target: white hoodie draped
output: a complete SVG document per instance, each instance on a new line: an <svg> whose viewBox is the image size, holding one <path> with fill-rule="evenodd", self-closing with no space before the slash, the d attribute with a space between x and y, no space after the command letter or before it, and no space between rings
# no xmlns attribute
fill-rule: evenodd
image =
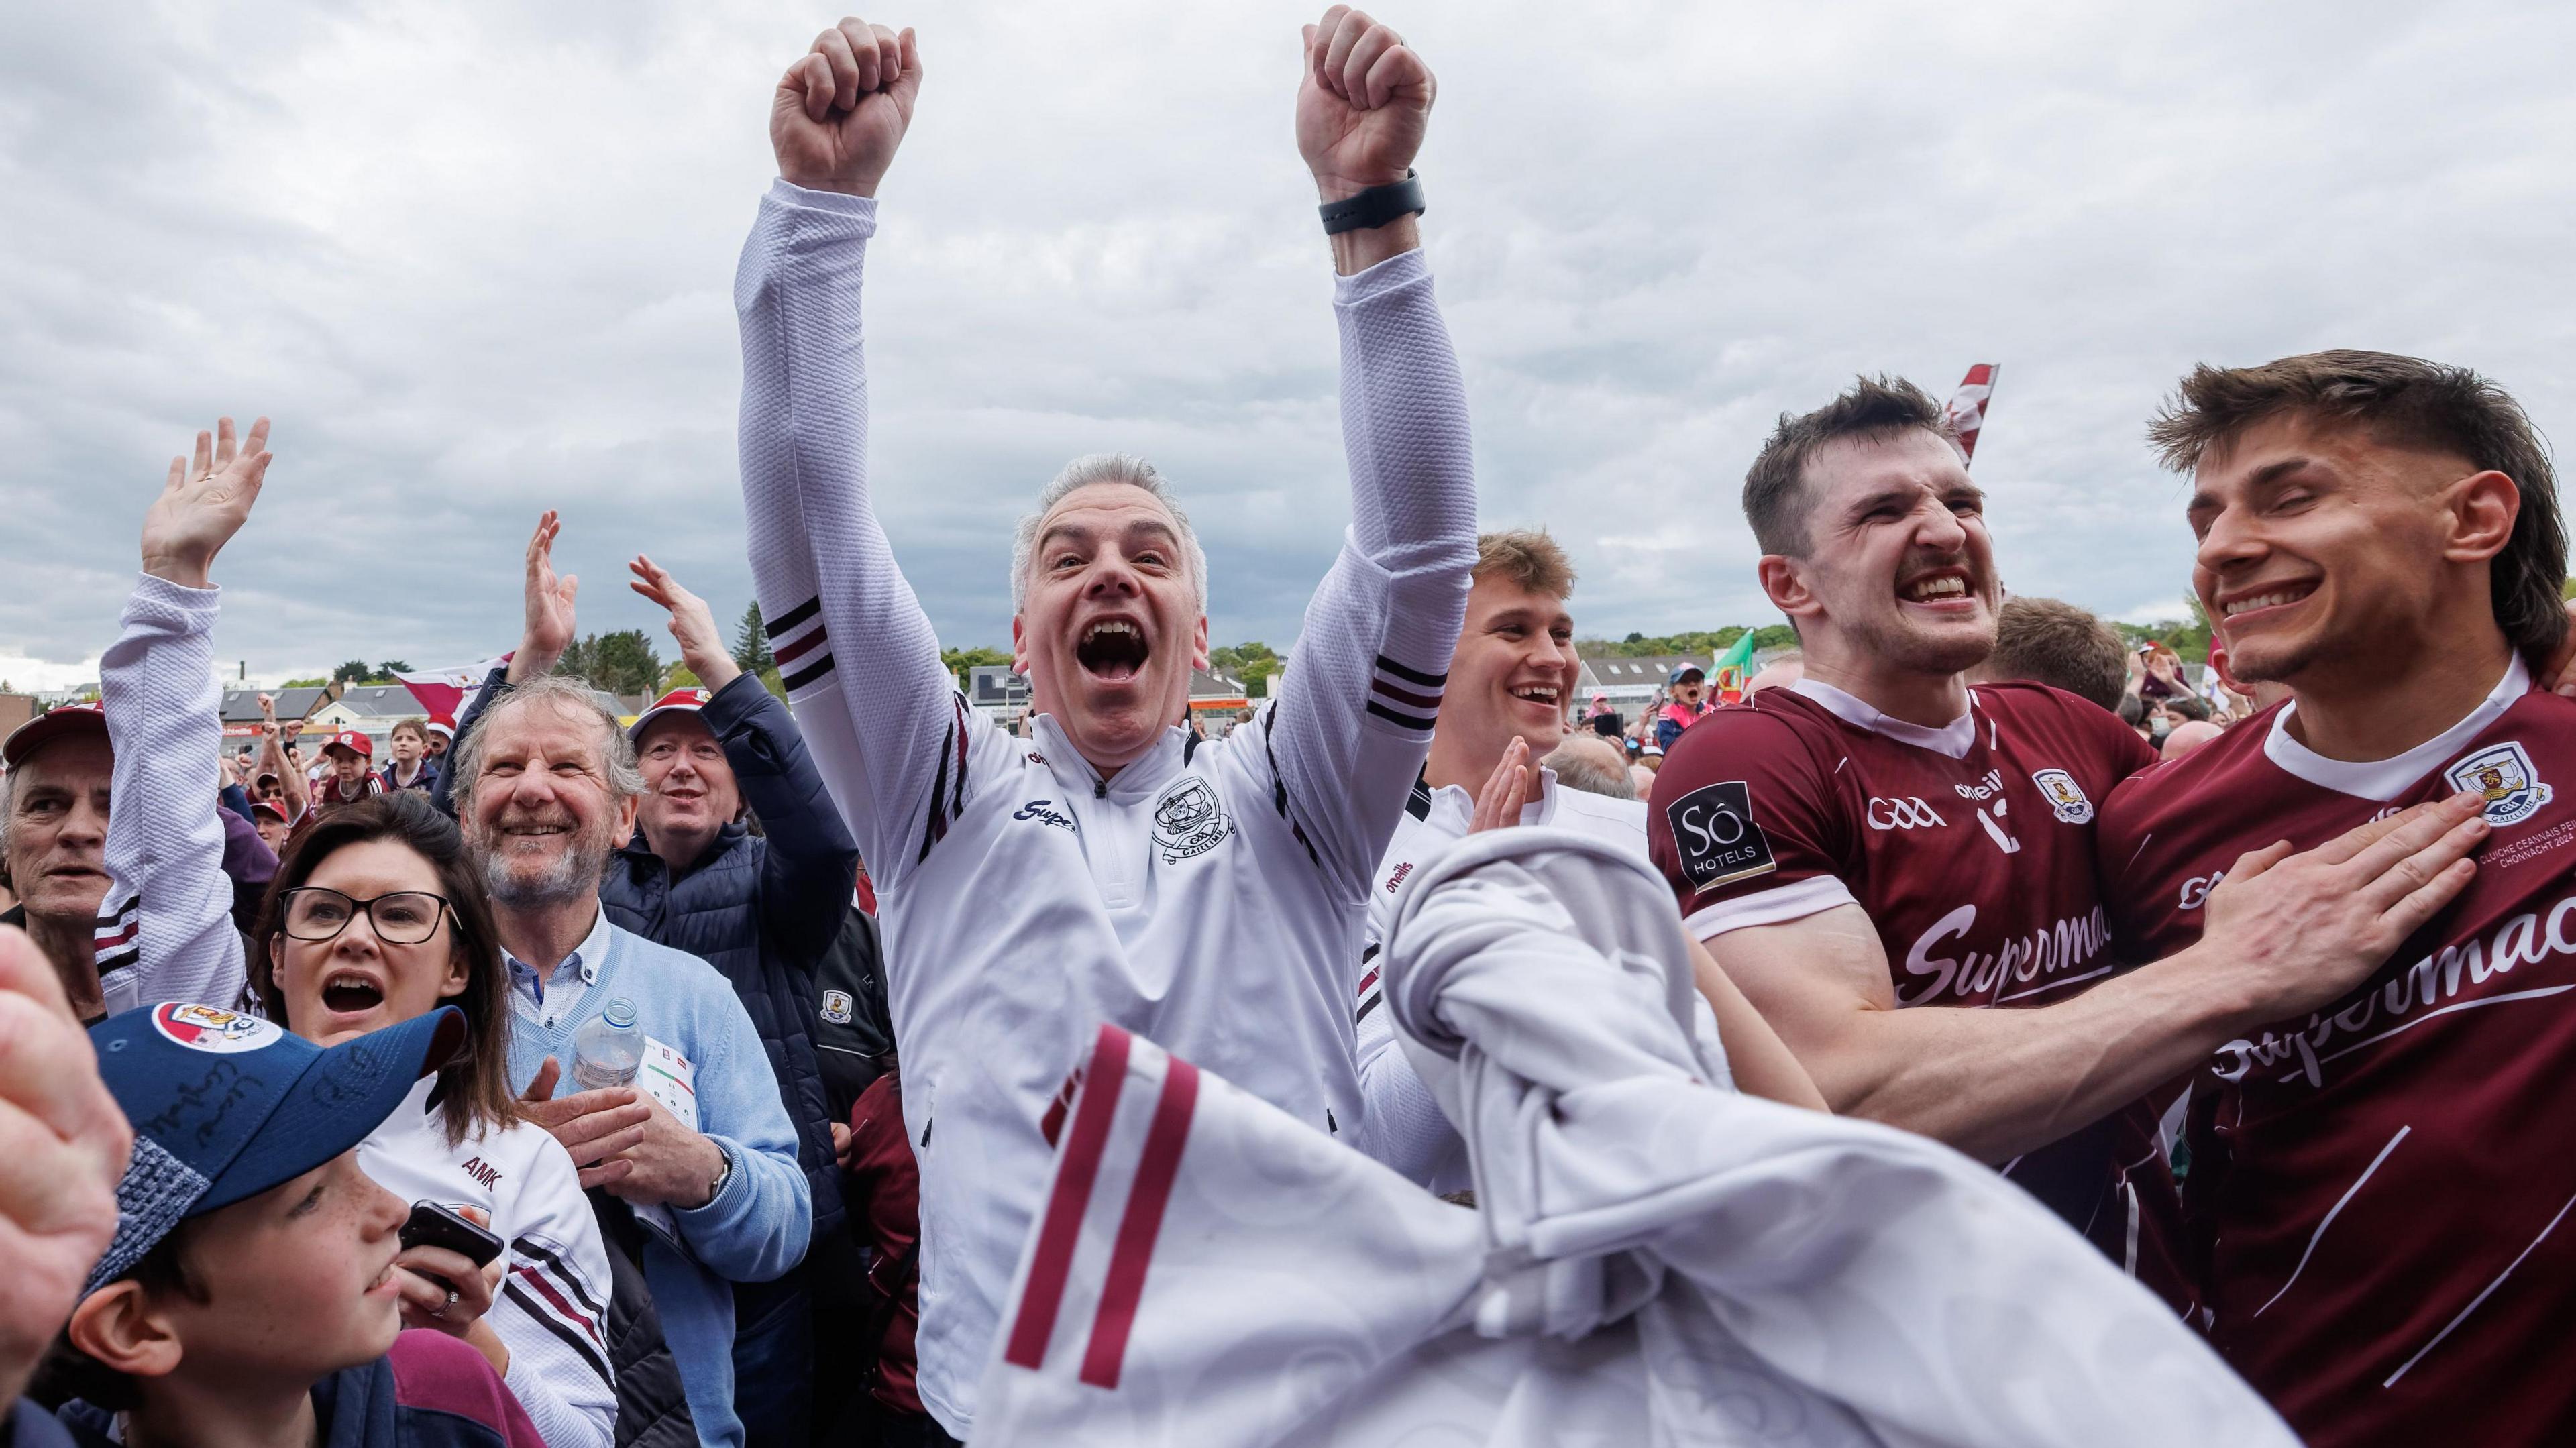
<svg viewBox="0 0 2576 1448"><path fill-rule="evenodd" d="M1456 1210L1147 1044L1106 1029L1069 1116L1050 1206L1032 1233L984 1389L979 1444L1297 1445L1890 1445L2294 1445L2290 1432L2186 1327L2035 1202L1972 1161L1924 1138L1737 1095L1717 1049L1694 1042L1688 952L1665 885L1640 863L1565 831L1525 828L1474 836L1407 883L1387 949L1387 994L1406 1052L1468 1142L1479 1210Z"/></svg>

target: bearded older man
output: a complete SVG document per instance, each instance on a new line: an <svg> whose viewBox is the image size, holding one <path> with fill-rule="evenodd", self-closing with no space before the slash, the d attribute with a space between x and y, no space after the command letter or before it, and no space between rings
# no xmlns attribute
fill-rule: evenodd
<svg viewBox="0 0 2576 1448"><path fill-rule="evenodd" d="M759 1035L729 982L704 961L618 927L601 904L601 881L616 850L633 835L644 782L630 741L581 680L538 675L491 701L454 751L455 801L470 848L481 861L513 986L512 1078L528 1095L527 1111L571 1151L584 1188L603 1187L667 1230L643 1232L642 1262L696 1427L705 1444L740 1444L745 1433L733 1407L734 1283L776 1280L802 1261L811 1228L811 1198L797 1159L796 1136ZM694 1100L694 1125L633 1086L555 1095L577 1032L617 1000L630 1002L642 1033L678 1053Z"/></svg>
<svg viewBox="0 0 2576 1448"><path fill-rule="evenodd" d="M1037 709L1033 740L1016 740L967 710L876 516L865 471L867 407L860 348L860 277L879 186L911 119L924 72L914 36L845 19L791 66L774 93L769 125L779 167L736 274L745 370L740 446L753 571L792 705L880 890L907 1131L918 1146L922 1215L918 1390L947 1431L965 1436L1011 1274L1049 1176L1048 1107L1104 1019L1146 1035L1322 1131L1348 1135L1360 1123L1348 976L1373 871L1425 756L1475 560L1472 467L1462 384L1419 247L1410 165L1427 126L1434 81L1419 57L1369 16L1337 6L1306 32L1295 136L1318 190L1336 269L1353 523L1338 560L1313 600L1286 684L1255 722L1208 742L1182 728L1192 667L1207 659L1206 559L1159 472L1134 457L1098 455L1065 467L1018 530L1012 562L1014 652Z"/></svg>

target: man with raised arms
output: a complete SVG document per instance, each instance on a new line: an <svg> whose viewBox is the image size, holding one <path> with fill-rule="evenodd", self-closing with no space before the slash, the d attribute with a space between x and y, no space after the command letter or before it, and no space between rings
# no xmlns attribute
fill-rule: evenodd
<svg viewBox="0 0 2576 1448"><path fill-rule="evenodd" d="M1995 645L1999 586L1980 493L1937 403L1910 383L1865 380L1815 413L1785 417L1750 469L1743 493L1765 591L1801 634L1805 677L1706 718L1681 739L1658 778L1648 816L1653 849L1695 934L1798 1055L1832 1107L1924 1133L1996 1165L2177 1306L2191 1298L2175 1249L2179 1213L2150 1100L2246 1024L2327 1001L2365 973L2459 888L2444 872L2471 844L2465 806L2432 806L2234 881L2212 899L2221 920L2212 947L2116 976L2092 864L2096 807L2125 776L2155 761L2138 738L2098 706L2039 684L1961 682Z"/></svg>
<svg viewBox="0 0 2576 1448"><path fill-rule="evenodd" d="M2317 1447L2576 1442L2576 1378L2549 1365L2576 1294L2576 930L2576 703L2532 686L2563 650L2566 547L2549 450L2515 400L2471 370L2380 353L2338 350L2236 369L2196 368L2150 431L2168 464L2191 475L2196 594L2220 628L2234 682L2286 685L2291 696L2186 757L2123 785L2106 800L2098 843L2116 935L2137 955L2192 949L2244 871L2393 811L2468 790L2491 834L2457 900L2336 990L2282 1009L2246 1013L2219 1042L2191 1110L2187 1229L2216 1346Z"/></svg>
<svg viewBox="0 0 2576 1448"><path fill-rule="evenodd" d="M1181 726L1192 667L1206 660L1206 560L1159 473L1125 455L1077 459L1041 492L1013 547L1014 653L1038 710L1033 739L1019 741L980 721L955 694L928 621L897 566L870 499L860 325L861 263L878 215L875 194L916 107L924 71L915 38L851 19L825 32L779 83L770 122L781 175L763 202L736 280L746 370L740 441L752 561L765 620L797 717L871 868L882 904L892 1012L903 1047L905 1117L921 1171L919 1392L935 1418L964 1437L1007 1288L1050 1172L1051 1105L1103 1020L1140 1032L1327 1133L1360 1129L1349 990L1371 874L1425 756L1474 562L1474 494L1463 388L1420 251L1410 170L1433 99L1432 75L1393 31L1339 5L1306 33L1295 134L1320 192L1334 261L1352 517L1344 548L1314 598L1281 696L1221 741L1198 743Z"/></svg>

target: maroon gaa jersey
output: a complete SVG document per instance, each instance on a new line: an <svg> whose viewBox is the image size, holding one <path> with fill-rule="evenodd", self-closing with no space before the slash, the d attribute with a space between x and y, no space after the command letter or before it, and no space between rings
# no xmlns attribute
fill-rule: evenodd
<svg viewBox="0 0 2576 1448"><path fill-rule="evenodd" d="M2320 1012L2257 1029L2221 1049L2192 1101L2185 1229L2217 1347L2313 1446L2576 1443L2576 1376L2556 1357L2576 1304L2576 1127L2576 802L2576 703L2534 690L2518 660L2489 700L2446 734L2395 759L2366 765L2327 760L2302 747L2283 727L2295 703L2242 723L2198 751L2129 782L2110 796L2098 840L2113 923L2126 949L2166 955L2199 937L2208 892L2240 854L2284 838L2303 851L2394 810L2472 788L2486 794L2492 831L2466 893L2358 988Z"/></svg>
<svg viewBox="0 0 2576 1448"><path fill-rule="evenodd" d="M1894 721L1849 693L1809 680L1716 711L1681 736L1657 776L1649 812L1649 846L1696 938L1707 940L1733 929L1794 920L1856 902L1878 929L1899 1007L2030 1008L2068 999L2116 970L2092 864L2097 804L2127 775L2154 762L2154 751L2115 716L2076 696L2032 683L1981 684L1970 690L1969 712L1943 730ZM2175 1248L2180 1213L2153 1106L2141 1101L2001 1169L2178 1308L2189 1302Z"/></svg>

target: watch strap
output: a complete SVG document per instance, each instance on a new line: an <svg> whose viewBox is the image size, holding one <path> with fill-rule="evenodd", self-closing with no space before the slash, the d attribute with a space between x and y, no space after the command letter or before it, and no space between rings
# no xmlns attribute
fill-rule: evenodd
<svg viewBox="0 0 2576 1448"><path fill-rule="evenodd" d="M1382 226L1404 215L1424 213L1427 209L1424 191L1417 172L1409 169L1407 177L1401 182L1369 188L1341 200L1322 204L1318 209L1327 235Z"/></svg>

